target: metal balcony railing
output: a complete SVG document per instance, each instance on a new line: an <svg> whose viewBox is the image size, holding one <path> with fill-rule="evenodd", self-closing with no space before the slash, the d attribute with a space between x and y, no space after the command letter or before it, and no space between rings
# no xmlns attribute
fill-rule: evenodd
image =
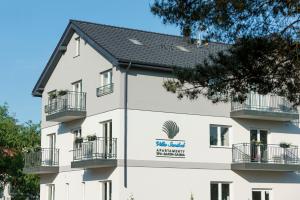
<svg viewBox="0 0 300 200"><path fill-rule="evenodd" d="M82 92L67 91L64 95L59 95L59 93L49 96L48 103L45 107L45 113L49 115L61 112L70 111L86 111L86 93Z"/></svg>
<svg viewBox="0 0 300 200"><path fill-rule="evenodd" d="M247 97L246 101L242 103L236 102L232 102L231 105L231 109L232 111L243 110L252 110L259 111L274 112L291 113L295 113L299 112L297 110L286 98L274 95L269 95L271 94L265 95L260 95L256 93L249 93Z"/></svg>
<svg viewBox="0 0 300 200"><path fill-rule="evenodd" d="M24 168L29 168L46 166L49 167L54 166L58 166L59 164L59 149L43 148L37 151L28 152L24 154L25 163Z"/></svg>
<svg viewBox="0 0 300 200"><path fill-rule="evenodd" d="M281 147L280 145L268 144L245 143L240 143L242 144L234 144L232 148L232 155L233 163L262 163L285 164L299 164L298 151L298 146L294 146L290 145L289 147Z"/></svg>
<svg viewBox="0 0 300 200"><path fill-rule="evenodd" d="M97 97L99 97L113 92L114 85L112 82L111 84L105 85L96 89L96 93Z"/></svg>
<svg viewBox="0 0 300 200"><path fill-rule="evenodd" d="M117 139L115 138L109 138L99 137L95 139L97 140L91 141L87 141L80 143L75 144L74 150L73 153L73 160L76 161L88 160L97 159L116 159L117 157Z"/></svg>

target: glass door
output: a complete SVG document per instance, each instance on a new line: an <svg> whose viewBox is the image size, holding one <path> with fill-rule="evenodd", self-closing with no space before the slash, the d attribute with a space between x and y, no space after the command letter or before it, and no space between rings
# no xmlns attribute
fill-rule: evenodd
<svg viewBox="0 0 300 200"><path fill-rule="evenodd" d="M103 145L104 151L104 156L105 158L109 158L112 157L113 150L113 146L112 131L112 121L108 121L108 122L103 123L103 133L104 147Z"/></svg>
<svg viewBox="0 0 300 200"><path fill-rule="evenodd" d="M267 161L267 153L268 135L268 131L264 130L257 130L253 129L255 130L250 130L250 148L251 162L262 162Z"/></svg>
<svg viewBox="0 0 300 200"><path fill-rule="evenodd" d="M252 200L272 200L271 195L271 190L252 190Z"/></svg>
<svg viewBox="0 0 300 200"><path fill-rule="evenodd" d="M49 158L45 160L47 160L47 165L51 165L50 166L54 165L55 161L55 156L56 140L56 135L54 134L50 134L49 136L48 134L49 142Z"/></svg>
<svg viewBox="0 0 300 200"><path fill-rule="evenodd" d="M74 96L73 94L74 100L72 98L72 104L74 104L74 108L77 110L80 110L82 107L83 100L82 93L82 83L83 82L79 81L75 83L73 83L73 88Z"/></svg>

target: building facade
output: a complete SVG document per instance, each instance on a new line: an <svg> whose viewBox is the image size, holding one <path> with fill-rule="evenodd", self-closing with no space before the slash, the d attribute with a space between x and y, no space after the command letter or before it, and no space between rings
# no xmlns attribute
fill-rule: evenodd
<svg viewBox="0 0 300 200"><path fill-rule="evenodd" d="M172 67L188 67L204 60L207 56L229 48L224 44L212 43L202 46L191 44L180 37L78 21L71 20L33 91L33 95L42 98L42 130L41 149L30 151L25 156L25 172L40 175L40 200L150 200L154 199L191 200L296 200L300 198L300 185L298 145L300 144L300 131L297 121L299 117L298 111L287 101L283 98L271 95L263 96L251 93L245 103L222 103L214 104L203 97L193 101L184 98L180 101L175 94L169 93L162 87L163 82L172 77Z"/></svg>

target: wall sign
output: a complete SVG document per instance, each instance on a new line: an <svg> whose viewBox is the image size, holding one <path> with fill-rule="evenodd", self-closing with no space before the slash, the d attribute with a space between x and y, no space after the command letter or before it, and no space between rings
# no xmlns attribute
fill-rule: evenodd
<svg viewBox="0 0 300 200"><path fill-rule="evenodd" d="M163 124L162 131L165 133L169 139L157 139L155 140L156 152L156 156L158 157L162 157L181 158L185 158L185 148L186 144L184 140L173 140L173 139L179 132L179 128L177 124L173 121L167 121Z"/></svg>

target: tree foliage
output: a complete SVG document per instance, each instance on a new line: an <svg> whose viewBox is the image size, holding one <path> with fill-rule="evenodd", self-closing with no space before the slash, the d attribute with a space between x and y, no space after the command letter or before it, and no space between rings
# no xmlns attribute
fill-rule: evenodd
<svg viewBox="0 0 300 200"><path fill-rule="evenodd" d="M242 102L246 99L246 95L249 91L253 91L263 94L271 93L286 97L296 105L300 104L299 93L300 95L300 67L299 63L300 15L300 0L200 0L155 0L151 7L152 13L162 18L163 22L167 24L174 24L180 27L184 36L189 37L193 37L198 31L202 31L203 39L207 41L212 41L223 42L231 44L226 52L221 52L217 55L211 55L204 63L200 63L196 66L192 68L180 69L175 69L174 73L177 79L165 81L164 85L168 91L176 92L179 97L187 96L192 99L197 98L199 94L204 95L211 99L215 102L233 100Z"/></svg>
<svg viewBox="0 0 300 200"><path fill-rule="evenodd" d="M10 182L12 190L11 190L14 200L24 200L28 197L38 196L39 190L39 183L38 177L31 175L26 175L22 173L23 167L24 167L23 156L22 150L26 147L35 147L39 145L40 141L40 132L39 125L34 124L31 122L29 122L24 125L20 125L15 118L8 111L8 107L8 105L0 106L0 184L2 187L6 184Z"/></svg>

